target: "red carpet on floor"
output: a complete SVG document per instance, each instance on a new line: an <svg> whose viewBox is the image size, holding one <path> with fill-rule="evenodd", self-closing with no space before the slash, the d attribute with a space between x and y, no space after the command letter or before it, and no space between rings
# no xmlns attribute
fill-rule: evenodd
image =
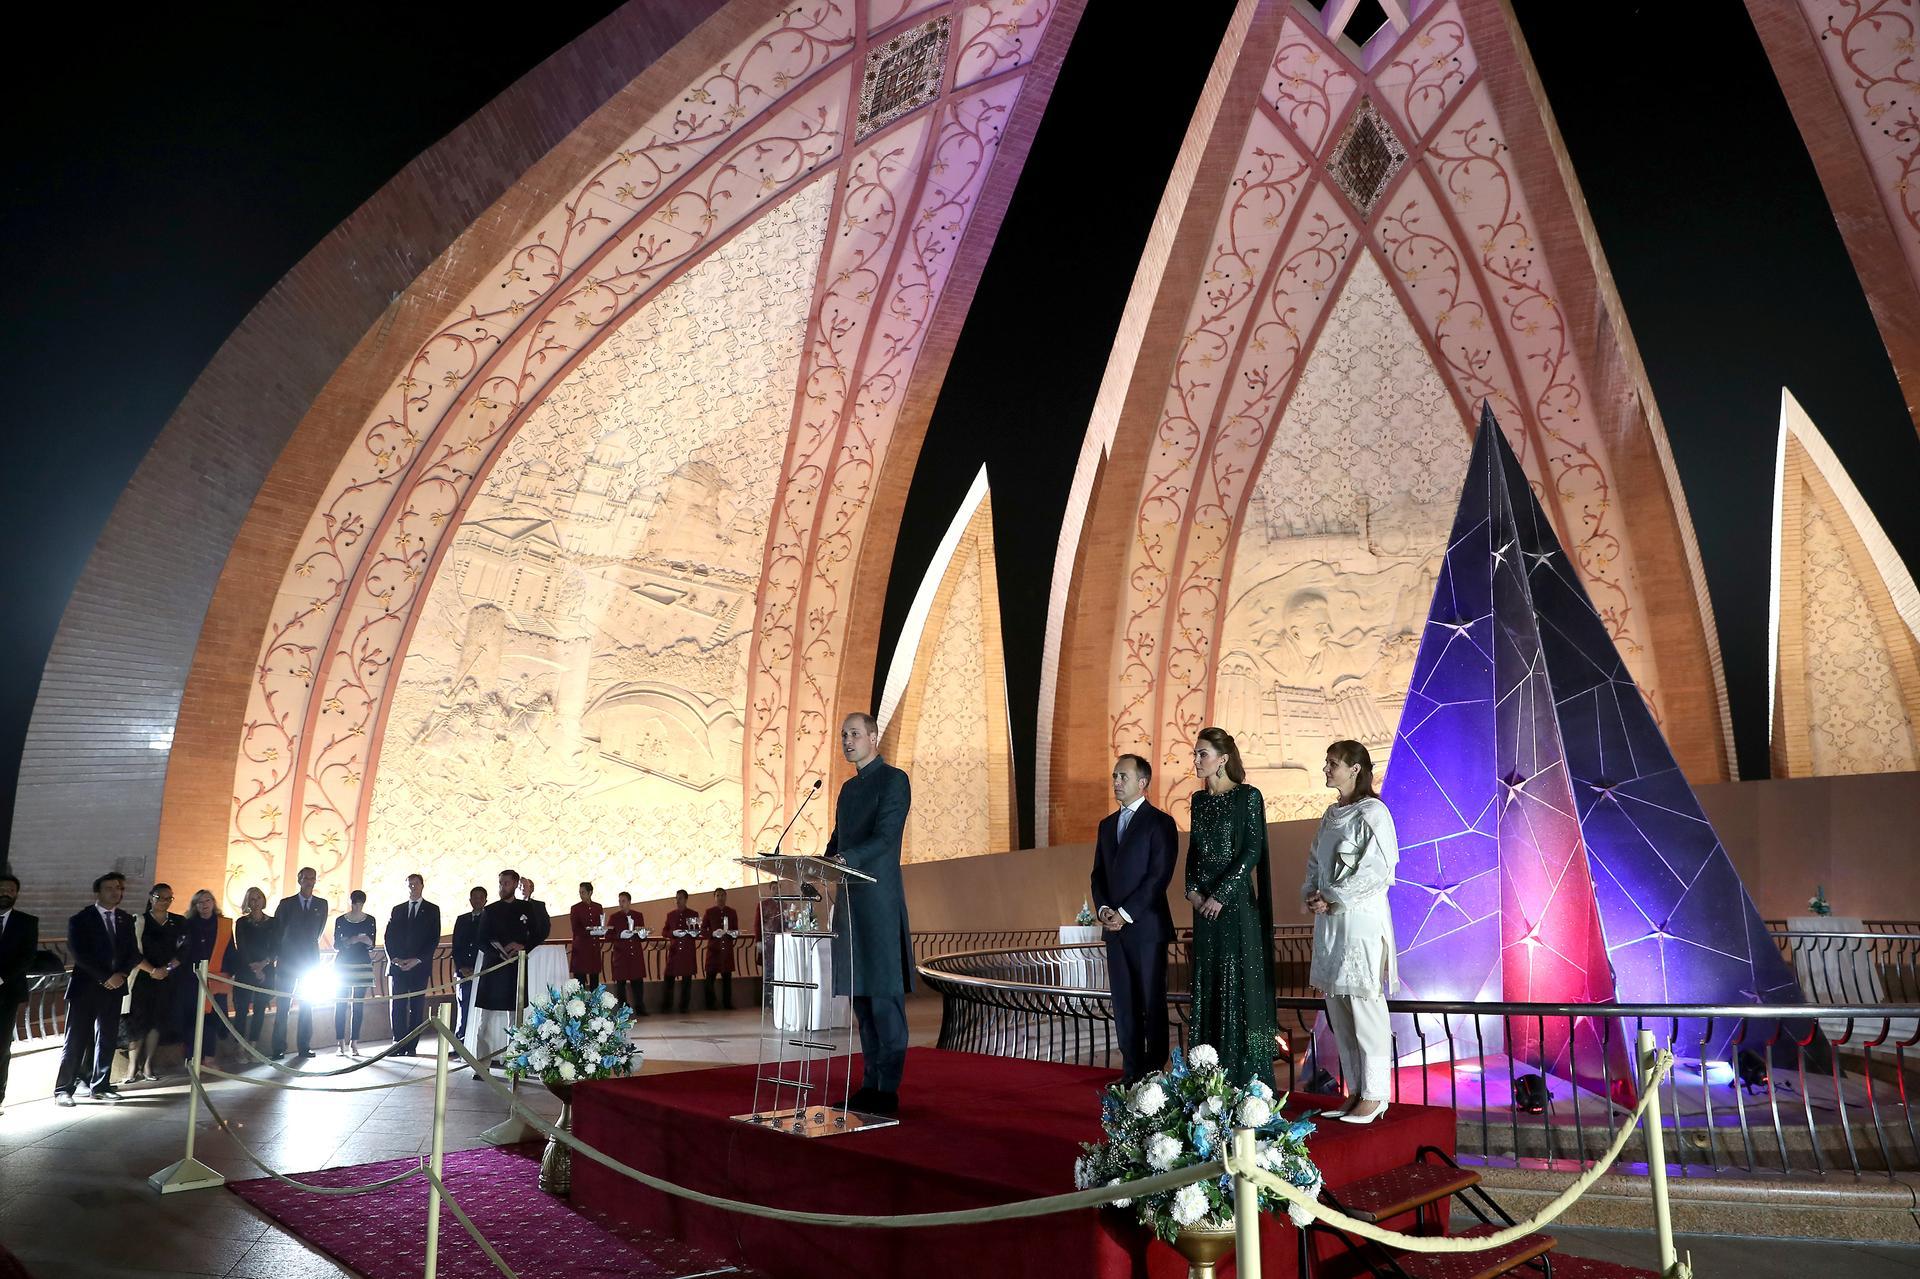
<svg viewBox="0 0 1920 1279"><path fill-rule="evenodd" d="M576 1089L574 1132L585 1141L639 1169L709 1193L799 1210L892 1214L984 1206L1068 1192L1079 1142L1099 1137L1099 1089L1117 1076L1115 1071L916 1048L908 1056L899 1127L809 1140L751 1127L728 1118L752 1108L754 1068L734 1067L594 1083ZM849 1274L1059 1279L1184 1279L1185 1265L1178 1255L1114 1213L1085 1211L993 1225L914 1230L805 1228L713 1210L654 1192L588 1161L575 1159L575 1205L742 1262L777 1279L844 1279ZM1373 1126L1323 1123L1309 1145L1331 1186L1409 1162L1423 1145L1454 1153L1455 1115L1446 1108L1396 1105ZM1262 1266L1271 1279L1297 1274L1297 1234L1283 1217L1267 1217L1263 1229ZM1317 1253L1316 1279L1337 1279L1356 1271L1352 1259L1325 1248ZM1411 1229L1411 1216L1388 1224Z"/></svg>
<svg viewBox="0 0 1920 1279"><path fill-rule="evenodd" d="M538 1144L508 1149L483 1148L446 1155L443 1174L450 1193L509 1266L525 1279L588 1279L617 1276L664 1279L709 1272L729 1264L677 1242L617 1227L612 1230L538 1190ZM419 1177L388 1189L357 1196L319 1196L264 1178L230 1183L229 1188L309 1244L370 1279L417 1279L424 1266L427 1183ZM443 1210L438 1263L441 1279L486 1279L499 1273L448 1211ZM408 1159L304 1173L299 1179L324 1187L367 1184L400 1172L417 1161Z"/></svg>

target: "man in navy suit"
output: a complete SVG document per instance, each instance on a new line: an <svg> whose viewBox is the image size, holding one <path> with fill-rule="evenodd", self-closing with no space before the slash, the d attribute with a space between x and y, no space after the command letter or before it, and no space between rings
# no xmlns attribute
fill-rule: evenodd
<svg viewBox="0 0 1920 1279"><path fill-rule="evenodd" d="M479 967L480 929L488 894L484 887L476 886L469 891L470 911L457 917L454 922L451 941L452 961L459 980L456 1038L465 1041L472 993L474 971Z"/></svg>
<svg viewBox="0 0 1920 1279"><path fill-rule="evenodd" d="M299 892L281 900L274 915L279 927L279 949L275 968L277 995L272 1054L279 1057L287 1052L287 1020L291 1004L298 998L297 1043L300 1058L311 1057L313 1012L310 999L295 994L302 976L319 965L319 943L329 910L327 900L313 895L317 874L312 868L300 868L297 877Z"/></svg>
<svg viewBox="0 0 1920 1279"><path fill-rule="evenodd" d="M38 947L38 921L36 917L14 908L20 887L18 879L10 874L0 874L0 1103L4 1102L14 1026L19 1007L26 999L33 963Z"/></svg>
<svg viewBox="0 0 1920 1279"><path fill-rule="evenodd" d="M95 902L70 917L66 933L72 966L67 993L69 1008L65 1045L56 1078L55 1097L60 1106L72 1106L80 1074L85 1073L92 1098L117 1102L122 1096L109 1082L122 1003L129 974L137 962L133 917L117 908L125 890L125 878L119 872L110 872L94 880Z"/></svg>
<svg viewBox="0 0 1920 1279"><path fill-rule="evenodd" d="M426 990L432 968L432 960L441 936L440 910L437 904L423 900L424 879L418 873L407 876L409 899L393 908L386 928L385 941L391 993L397 996ZM425 993L394 999L392 1013L393 1040L399 1041L425 1020ZM418 1040L397 1052L411 1054L422 1051Z"/></svg>
<svg viewBox="0 0 1920 1279"><path fill-rule="evenodd" d="M1161 1066L1167 1057L1169 1036L1166 995L1167 947L1174 933L1166 895L1177 861L1177 831L1173 816L1148 804L1144 796L1153 772L1145 759L1131 754L1119 756L1111 773L1112 790L1120 809L1099 824L1091 880L1092 898L1105 931L1114 1020L1121 1047L1124 1083L1133 1083Z"/></svg>
<svg viewBox="0 0 1920 1279"><path fill-rule="evenodd" d="M903 833L912 802L909 775L880 758L877 722L866 713L853 713L843 721L841 740L844 757L856 767L856 775L843 785L837 800L835 827L824 854L871 878L866 881L848 881L842 888L831 942L834 994L850 994L862 1044L863 1081L848 1104L856 1111L889 1116L898 1114L900 1087L909 1040L904 997L912 990L913 954L901 869Z"/></svg>

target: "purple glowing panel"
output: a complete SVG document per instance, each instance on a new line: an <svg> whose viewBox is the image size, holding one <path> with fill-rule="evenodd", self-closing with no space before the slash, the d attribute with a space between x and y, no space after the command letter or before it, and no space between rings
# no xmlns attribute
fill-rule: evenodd
<svg viewBox="0 0 1920 1279"><path fill-rule="evenodd" d="M1797 981L1764 930L1761 920L1642 697L1530 488L1516 459L1484 414L1481 434L1495 436L1508 491L1513 497L1519 541L1593 881L1594 895L1619 1002L1778 1003L1799 1000Z"/></svg>
<svg viewBox="0 0 1920 1279"><path fill-rule="evenodd" d="M1391 895L1403 998L1434 1000L1497 1000L1500 996L1500 853L1496 798L1496 710L1492 518L1487 493L1500 472L1491 456L1477 446L1442 564L1393 747L1383 795L1393 812L1402 850Z"/></svg>

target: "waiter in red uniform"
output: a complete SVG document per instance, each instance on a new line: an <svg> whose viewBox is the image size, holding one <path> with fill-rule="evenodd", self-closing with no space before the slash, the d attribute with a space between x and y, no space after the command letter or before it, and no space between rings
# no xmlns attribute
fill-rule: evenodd
<svg viewBox="0 0 1920 1279"><path fill-rule="evenodd" d="M591 930L602 929L605 909L593 901L594 886L588 882L578 884L579 901L570 908L569 971L589 991L600 983L603 964L601 949L602 933L598 934Z"/></svg>
<svg viewBox="0 0 1920 1279"><path fill-rule="evenodd" d="M619 906L608 918L609 938L612 944L612 976L616 997L629 1006L638 1017L649 1015L644 1003L645 945L646 932L644 914L631 906L631 893L622 891L618 896Z"/></svg>
<svg viewBox="0 0 1920 1279"><path fill-rule="evenodd" d="M698 967L698 943L703 931L701 915L688 907L688 892L683 889L676 892L676 908L668 914L665 926L669 947L661 1012L671 1012L676 982L680 983L678 1009L682 1013L688 1011L691 997L691 984Z"/></svg>
<svg viewBox="0 0 1920 1279"><path fill-rule="evenodd" d="M715 889L714 904L704 914L704 928L710 939L707 946L704 989L706 1009L711 1010L715 1008L714 981L717 974L721 979L723 1008L733 1010L732 982L736 961L734 940L739 934L738 913L726 904L725 889Z"/></svg>

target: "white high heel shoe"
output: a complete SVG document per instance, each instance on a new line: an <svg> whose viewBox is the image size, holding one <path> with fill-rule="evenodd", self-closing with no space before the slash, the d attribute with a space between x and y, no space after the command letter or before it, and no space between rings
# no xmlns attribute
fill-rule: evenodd
<svg viewBox="0 0 1920 1279"><path fill-rule="evenodd" d="M1356 1114L1350 1111L1336 1116L1340 1121L1352 1124L1363 1125L1369 1124L1374 1122L1386 1113L1390 1104L1382 1100L1375 1109L1364 1115ZM1364 1098L1362 1104L1366 1104Z"/></svg>

